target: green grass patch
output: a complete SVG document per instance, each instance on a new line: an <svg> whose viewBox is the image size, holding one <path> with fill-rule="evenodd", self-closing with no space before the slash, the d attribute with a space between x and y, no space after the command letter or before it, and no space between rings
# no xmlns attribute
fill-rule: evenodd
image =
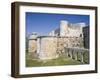
<svg viewBox="0 0 100 80"><path fill-rule="evenodd" d="M27 54L26 57L26 67L31 67L44 66L55 66L68 65L75 65L84 64L79 61L77 61L67 57L60 57L55 59L45 60L37 60L32 58L32 56Z"/></svg>

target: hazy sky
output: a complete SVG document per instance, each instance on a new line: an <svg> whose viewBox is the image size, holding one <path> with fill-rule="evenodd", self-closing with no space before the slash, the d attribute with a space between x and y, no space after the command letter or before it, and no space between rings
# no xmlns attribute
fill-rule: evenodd
<svg viewBox="0 0 100 80"><path fill-rule="evenodd" d="M26 12L26 33L27 35L33 32L36 32L40 34L41 35L45 35L49 33L51 31L59 27L60 21L63 20L69 21L71 23L76 23L85 22L88 26L89 24L89 15L81 15L67 14L53 14L49 13L51 14L47 13L40 13Z"/></svg>

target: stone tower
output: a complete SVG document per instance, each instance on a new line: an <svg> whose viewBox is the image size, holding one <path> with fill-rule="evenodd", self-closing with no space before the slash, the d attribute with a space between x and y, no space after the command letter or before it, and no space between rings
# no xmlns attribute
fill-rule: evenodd
<svg viewBox="0 0 100 80"><path fill-rule="evenodd" d="M68 23L69 25L68 21L62 20L60 22L60 36L65 36L68 31Z"/></svg>

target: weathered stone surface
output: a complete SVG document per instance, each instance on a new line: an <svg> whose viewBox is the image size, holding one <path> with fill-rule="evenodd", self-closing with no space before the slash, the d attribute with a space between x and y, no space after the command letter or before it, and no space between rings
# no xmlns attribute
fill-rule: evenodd
<svg viewBox="0 0 100 80"><path fill-rule="evenodd" d="M34 55L37 53L37 40L36 40L32 39L34 40L29 40L28 43L28 52Z"/></svg>
<svg viewBox="0 0 100 80"><path fill-rule="evenodd" d="M29 50L28 48L29 52L30 52L34 54L37 54L37 57L40 59L52 59L57 57L65 53L64 48L67 47L81 47L82 42L81 44L80 41L81 43L81 38L73 37L50 37L52 36L48 37L50 36L44 37L46 36L37 38L37 40L32 39L34 40L29 40Z"/></svg>
<svg viewBox="0 0 100 80"><path fill-rule="evenodd" d="M56 50L57 52L57 38L51 37L40 37L42 38L37 38L40 40L38 44L39 44L38 47L37 51L38 53L38 57L41 59L48 59L57 58L58 56Z"/></svg>
<svg viewBox="0 0 100 80"><path fill-rule="evenodd" d="M83 34L82 30L85 25L84 23L74 24L70 24L66 21L61 21L60 26L58 29L54 30L49 33L49 36L37 36L37 34L31 34L33 35L29 38L28 49L29 53L31 53L37 57L37 59L53 59L58 57L64 54L65 52L65 48L69 48L76 47L74 48L78 47L76 48L82 48L84 47ZM70 52L69 52L70 54L72 53ZM74 58L77 59L77 57ZM72 57L71 54L70 56ZM68 53L67 51L66 53ZM67 55L68 57L68 54Z"/></svg>

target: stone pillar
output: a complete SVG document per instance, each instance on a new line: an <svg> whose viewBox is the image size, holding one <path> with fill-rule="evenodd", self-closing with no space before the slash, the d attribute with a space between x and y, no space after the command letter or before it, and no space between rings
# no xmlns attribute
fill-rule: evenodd
<svg viewBox="0 0 100 80"><path fill-rule="evenodd" d="M72 59L74 59L74 50L72 50Z"/></svg>
<svg viewBox="0 0 100 80"><path fill-rule="evenodd" d="M72 50L69 51L70 57L72 60Z"/></svg>
<svg viewBox="0 0 100 80"><path fill-rule="evenodd" d="M79 50L77 53L77 60L80 61L81 61L81 52Z"/></svg>
<svg viewBox="0 0 100 80"><path fill-rule="evenodd" d="M78 60L78 54L75 50L75 60Z"/></svg>
<svg viewBox="0 0 100 80"><path fill-rule="evenodd" d="M72 51L72 59L75 59L76 54L74 48Z"/></svg>
<svg viewBox="0 0 100 80"><path fill-rule="evenodd" d="M64 54L67 58L68 56L68 49L66 48L64 48L64 52L65 50Z"/></svg>
<svg viewBox="0 0 100 80"><path fill-rule="evenodd" d="M84 63L83 51L82 53L81 51L81 62Z"/></svg>
<svg viewBox="0 0 100 80"><path fill-rule="evenodd" d="M68 50L65 52L67 57L68 57L69 51L67 47L66 49Z"/></svg>

